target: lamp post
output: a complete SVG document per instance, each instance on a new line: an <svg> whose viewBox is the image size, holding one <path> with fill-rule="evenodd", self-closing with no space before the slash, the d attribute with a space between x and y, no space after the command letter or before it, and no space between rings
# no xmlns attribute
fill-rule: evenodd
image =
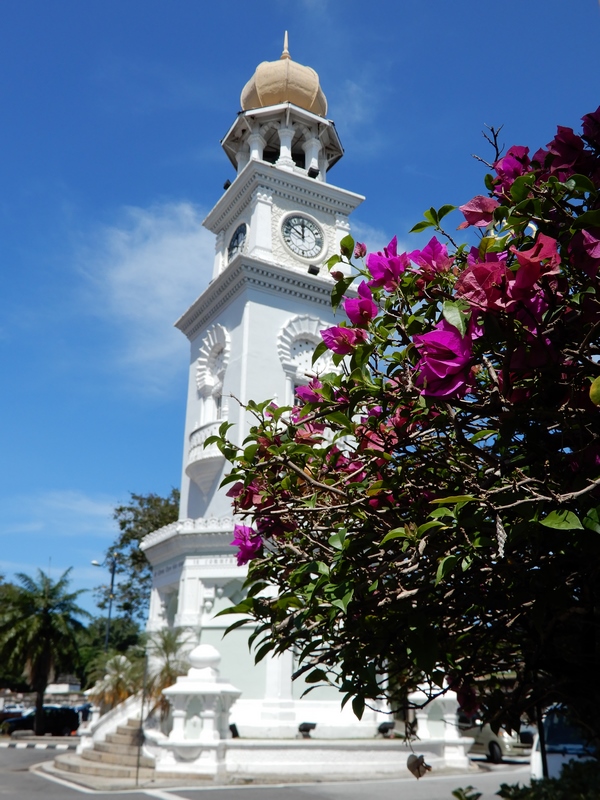
<svg viewBox="0 0 600 800"><path fill-rule="evenodd" d="M108 647L110 628L114 586L115 575L117 562L117 555L113 552L105 561L101 563L94 559L91 563L94 566L100 567L108 565L110 566L111 580L110 584L108 612L106 625L104 645L104 652L108 652Z"/></svg>

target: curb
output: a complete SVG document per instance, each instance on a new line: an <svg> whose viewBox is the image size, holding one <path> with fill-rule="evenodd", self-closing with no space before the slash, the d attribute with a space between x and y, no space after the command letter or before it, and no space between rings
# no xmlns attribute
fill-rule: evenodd
<svg viewBox="0 0 600 800"><path fill-rule="evenodd" d="M74 750L77 748L77 744L55 743L29 742L0 742L0 748L25 749L30 749L43 750L47 749L64 751L69 750Z"/></svg>

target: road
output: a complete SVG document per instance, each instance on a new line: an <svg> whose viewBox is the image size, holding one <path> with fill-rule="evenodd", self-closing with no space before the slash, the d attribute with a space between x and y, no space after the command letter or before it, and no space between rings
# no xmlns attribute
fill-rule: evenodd
<svg viewBox="0 0 600 800"><path fill-rule="evenodd" d="M498 800L495 794L501 783L524 783L528 781L529 766L524 764L507 764L476 773L454 776L427 776L419 781L412 777L395 780L325 784L326 783L262 787L248 786L232 787L156 789L122 792L99 793L52 780L29 770L32 765L52 759L53 751L2 749L0 753L0 800L83 800L86 795L101 800L120 798L124 800L147 800L152 797L161 800L423 800L452 800L451 790L471 784L483 793L482 800Z"/></svg>

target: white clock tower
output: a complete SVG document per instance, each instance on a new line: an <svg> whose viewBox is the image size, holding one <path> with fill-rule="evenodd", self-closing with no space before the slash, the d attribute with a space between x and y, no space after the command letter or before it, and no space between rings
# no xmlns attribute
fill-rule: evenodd
<svg viewBox="0 0 600 800"><path fill-rule="evenodd" d="M190 340L191 352L179 521L148 535L141 545L152 565L154 578L148 627L151 631L167 625L187 627L194 639L216 646L222 654L221 673L243 692L230 714L242 736L294 736L301 721L317 722L316 737L374 734L375 718L358 722L349 710L340 713L340 695L332 690L317 690L304 700L298 699L305 687L291 682L293 655L263 661L255 667L247 646L248 631L240 628L221 639L232 618L213 618L216 612L240 600L246 568L238 567L231 543L234 523L230 500L218 486L229 467L216 447L203 445L225 420L236 424L231 433L241 445L250 423L239 403L270 398L281 404L292 404L295 386L307 382L314 370L310 360L323 328L336 324L330 305L332 282L323 263L339 249L339 242L349 231L349 215L365 198L327 183L327 172L344 154L333 122L326 118L327 103L315 71L291 60L286 38L280 60L261 63L241 93L241 109L221 145L238 173L202 224L217 236L212 282L175 324Z"/></svg>

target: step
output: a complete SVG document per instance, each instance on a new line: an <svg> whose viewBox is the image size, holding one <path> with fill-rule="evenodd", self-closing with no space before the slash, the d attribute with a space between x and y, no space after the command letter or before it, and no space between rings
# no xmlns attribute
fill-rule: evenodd
<svg viewBox="0 0 600 800"><path fill-rule="evenodd" d="M135 778L137 770L135 766L122 766L91 761L74 754L64 754L54 758L54 763L55 767L65 772L103 777L118 778ZM155 770L142 766L139 770L139 778L144 779L153 779L155 776Z"/></svg>
<svg viewBox="0 0 600 800"><path fill-rule="evenodd" d="M107 743L117 747L126 747L133 746L137 747L138 730L135 730L133 736L129 734L128 735L124 735L116 733L111 733L107 734L104 741Z"/></svg>
<svg viewBox="0 0 600 800"><path fill-rule="evenodd" d="M106 752L99 749L97 743L93 748L89 748L85 750L80 754L83 759L96 762L99 762L121 766L137 766L138 762L138 756L137 751L131 754L122 753ZM148 757L140 754L139 759L140 766L154 768L154 760Z"/></svg>
<svg viewBox="0 0 600 800"><path fill-rule="evenodd" d="M94 742L93 746L95 750L107 753L112 753L116 755L122 755L137 756L138 750L138 746L129 744L126 745L122 744L117 744L105 741L104 742L98 741L100 742Z"/></svg>
<svg viewBox="0 0 600 800"><path fill-rule="evenodd" d="M125 725L121 725L117 726L116 730L116 734L131 739L136 736L139 729L139 722L137 722L135 726Z"/></svg>

